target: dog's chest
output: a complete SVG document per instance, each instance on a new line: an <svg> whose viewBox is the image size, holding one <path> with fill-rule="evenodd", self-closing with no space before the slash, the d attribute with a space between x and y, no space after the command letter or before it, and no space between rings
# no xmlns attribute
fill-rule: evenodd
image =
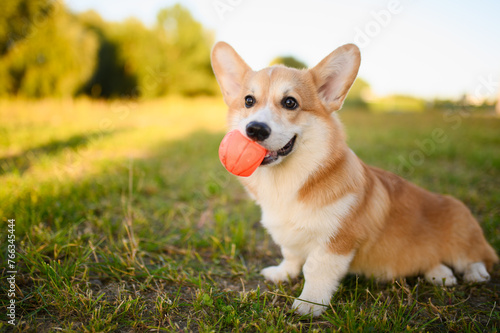
<svg viewBox="0 0 500 333"><path fill-rule="evenodd" d="M273 194L269 193L260 196L256 199L262 210L262 224L269 232L277 244L304 253L308 253L318 246L324 246L329 242L330 238L334 236L346 217L352 209L356 201L356 196L352 194L348 194L329 205L320 207L303 203L297 200L296 192L287 190L283 191L278 191Z"/></svg>

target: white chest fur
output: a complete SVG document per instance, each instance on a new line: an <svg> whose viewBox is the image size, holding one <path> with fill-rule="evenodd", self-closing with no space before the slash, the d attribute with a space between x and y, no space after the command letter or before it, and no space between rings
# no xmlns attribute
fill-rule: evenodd
<svg viewBox="0 0 500 333"><path fill-rule="evenodd" d="M329 205L320 208L301 202L297 198L298 188L292 181L280 182L280 179L269 180L268 185L259 189L256 200L262 210L262 223L277 244L293 251L302 256L306 256L316 248L326 246L332 236L334 237L342 222L356 204L358 198L353 194L348 194Z"/></svg>
<svg viewBox="0 0 500 333"><path fill-rule="evenodd" d="M302 253L307 254L311 252L314 248L327 244L332 236L334 237L342 222L356 202L356 196L353 194L348 194L332 204L320 209L311 209L303 204L295 202L287 206L262 207L263 212L262 219L262 223L269 231L276 243L289 248L296 249Z"/></svg>

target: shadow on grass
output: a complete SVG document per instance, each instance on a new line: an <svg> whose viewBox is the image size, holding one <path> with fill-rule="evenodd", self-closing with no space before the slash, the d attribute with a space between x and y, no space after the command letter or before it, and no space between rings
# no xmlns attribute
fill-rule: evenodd
<svg viewBox="0 0 500 333"><path fill-rule="evenodd" d="M162 142L151 148L146 158L132 159L132 173L130 173L131 160L124 158L105 159L92 166L92 176L83 175L76 180L68 175L64 175L65 170L72 170L58 164L58 168L62 173L49 180L42 180L31 187L13 191L12 196L0 205L0 210L6 218L16 218L20 235L28 233L34 223L43 223L46 227L58 229L77 223L83 222L100 225L94 231L98 233L102 228L109 232L108 226L120 226L124 217L124 200L131 200L133 205L140 206L141 223L161 224L168 213L178 219L183 213L195 214L195 211L204 209L207 203L213 196L221 193L221 188L230 183L235 184L218 160L217 150L223 133L197 132L181 140ZM101 134L77 135L65 141L57 141L29 150L18 155L0 160L0 165L5 165L2 172L25 172L34 160L33 156L53 156L68 148L74 150L85 146ZM129 176L132 176L133 196L129 198ZM110 132L103 135L108 136L114 134Z"/></svg>
<svg viewBox="0 0 500 333"><path fill-rule="evenodd" d="M55 140L37 147L25 150L21 153L11 156L0 158L0 176L7 173L18 172L21 176L35 161L47 156L54 156L66 149L76 150L86 146L93 141L107 137L116 133L111 131L105 132L100 131L86 134L75 135L65 140Z"/></svg>

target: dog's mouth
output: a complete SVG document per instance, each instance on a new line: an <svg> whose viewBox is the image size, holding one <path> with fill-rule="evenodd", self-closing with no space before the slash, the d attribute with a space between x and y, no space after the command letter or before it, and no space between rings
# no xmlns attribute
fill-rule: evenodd
<svg viewBox="0 0 500 333"><path fill-rule="evenodd" d="M287 144L278 150L276 151L268 151L263 160L261 164L262 165L266 165L271 163L275 161L280 157L278 156L286 156L292 152L297 136L296 134Z"/></svg>

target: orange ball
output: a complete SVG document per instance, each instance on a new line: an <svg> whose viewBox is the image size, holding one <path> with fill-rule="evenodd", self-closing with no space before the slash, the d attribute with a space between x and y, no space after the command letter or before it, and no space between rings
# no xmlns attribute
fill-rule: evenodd
<svg viewBox="0 0 500 333"><path fill-rule="evenodd" d="M238 176L247 177L251 175L259 166L263 160L267 152L266 149L255 142L246 137L239 130L233 130L226 134L219 147L219 157L221 162L228 171L233 174Z"/></svg>

